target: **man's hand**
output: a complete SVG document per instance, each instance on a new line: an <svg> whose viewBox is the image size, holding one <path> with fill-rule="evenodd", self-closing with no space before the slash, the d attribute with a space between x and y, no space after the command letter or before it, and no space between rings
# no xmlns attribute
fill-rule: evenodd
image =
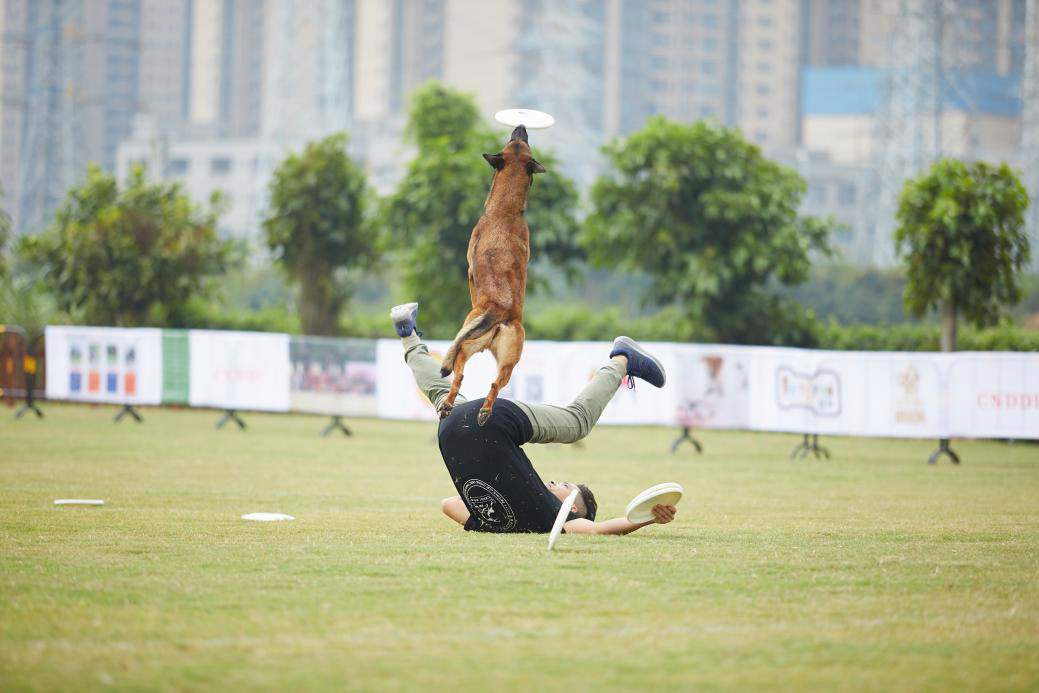
<svg viewBox="0 0 1039 693"><path fill-rule="evenodd" d="M657 505L652 508L652 512L655 522L659 524L667 524L673 520L677 511L675 506L671 505Z"/></svg>

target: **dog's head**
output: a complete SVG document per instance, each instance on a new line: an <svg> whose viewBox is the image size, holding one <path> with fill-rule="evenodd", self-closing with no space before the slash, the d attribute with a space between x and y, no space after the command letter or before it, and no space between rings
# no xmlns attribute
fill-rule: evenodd
<svg viewBox="0 0 1039 693"><path fill-rule="evenodd" d="M499 154L483 154L484 158L497 171L501 171L511 167L522 167L526 172L528 176L546 171L545 167L533 157L529 146L526 128L521 124L515 128L510 137L509 141Z"/></svg>

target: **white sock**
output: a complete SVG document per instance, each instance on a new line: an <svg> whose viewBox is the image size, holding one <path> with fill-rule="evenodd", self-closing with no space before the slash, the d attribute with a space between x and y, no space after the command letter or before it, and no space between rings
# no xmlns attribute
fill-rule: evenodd
<svg viewBox="0 0 1039 693"><path fill-rule="evenodd" d="M408 349L421 343L421 339L414 330L413 332L406 337L402 338L402 343L404 348Z"/></svg>

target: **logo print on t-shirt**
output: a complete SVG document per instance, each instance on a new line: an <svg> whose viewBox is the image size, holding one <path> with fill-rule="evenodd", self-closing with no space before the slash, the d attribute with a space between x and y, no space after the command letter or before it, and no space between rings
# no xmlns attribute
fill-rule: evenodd
<svg viewBox="0 0 1039 693"><path fill-rule="evenodd" d="M515 527L516 523L515 515L510 506L499 492L484 481L477 479L470 479L463 486L462 494L469 505L478 515L483 524L498 531L510 531Z"/></svg>

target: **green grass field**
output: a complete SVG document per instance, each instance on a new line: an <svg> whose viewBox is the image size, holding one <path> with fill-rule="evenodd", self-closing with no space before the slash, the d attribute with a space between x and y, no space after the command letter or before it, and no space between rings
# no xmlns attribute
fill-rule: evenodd
<svg viewBox="0 0 1039 693"><path fill-rule="evenodd" d="M114 408L45 404L46 420L14 420L6 409L0 418L0 689L76 689L585 690L733 689L1036 690L1039 686L1039 446L958 441L963 466L924 464L933 442L826 438L833 461L789 461L797 436L702 431L705 454L667 455L673 429L599 427L583 446L530 446L527 451L544 477L587 482L598 495L601 517L619 515L633 494L657 481L679 481L687 490L675 522L622 537L563 537L552 554L543 535L488 536L466 533L439 514L439 499L454 492L434 445L435 424L353 420L354 438L318 438L322 418L247 414L248 431L214 430L216 411L146 409L144 425L110 423ZM287 512L295 522L249 524L238 517L252 511ZM57 508L54 498L104 498L104 508Z"/></svg>

